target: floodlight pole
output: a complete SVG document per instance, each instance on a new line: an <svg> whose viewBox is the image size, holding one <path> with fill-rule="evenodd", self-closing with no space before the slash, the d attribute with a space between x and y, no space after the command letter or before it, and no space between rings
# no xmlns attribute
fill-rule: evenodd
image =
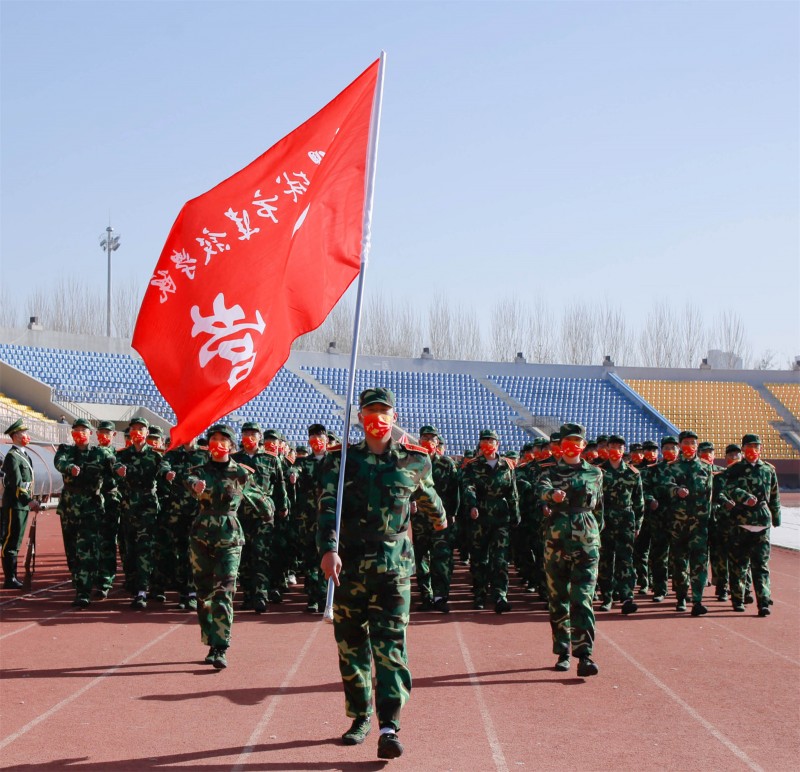
<svg viewBox="0 0 800 772"><path fill-rule="evenodd" d="M113 228L109 225L106 229L106 236L101 236L100 245L107 253L107 316L106 333L107 337L111 337L112 277L112 271L111 254L119 248L120 240L120 235L113 235Z"/></svg>

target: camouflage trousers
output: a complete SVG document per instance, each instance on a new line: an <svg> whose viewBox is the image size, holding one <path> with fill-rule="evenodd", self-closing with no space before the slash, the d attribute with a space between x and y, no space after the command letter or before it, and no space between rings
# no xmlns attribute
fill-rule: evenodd
<svg viewBox="0 0 800 772"><path fill-rule="evenodd" d="M649 587L651 579L650 575L649 562L651 539L651 513L646 510L639 533L635 538L634 545L633 559L637 585L641 588L645 588Z"/></svg>
<svg viewBox="0 0 800 772"><path fill-rule="evenodd" d="M759 608L768 604L771 597L769 569L770 547L770 526L763 531L752 532L738 526L732 526L729 535L729 558L731 598L734 603L742 603L748 579L748 567L752 572L753 587Z"/></svg>
<svg viewBox="0 0 800 772"><path fill-rule="evenodd" d="M164 524L165 537L167 538L164 573L170 577L170 586L174 586L181 597L185 597L195 592L190 556L190 534L193 522L198 512L196 500L190 499L179 504L173 503L169 509Z"/></svg>
<svg viewBox="0 0 800 772"><path fill-rule="evenodd" d="M509 543L509 524L499 523L484 515L471 523L472 540L470 558L470 567L473 585L473 593L476 600L484 602L491 587L493 601L506 600L509 580L508 565Z"/></svg>
<svg viewBox="0 0 800 772"><path fill-rule="evenodd" d="M571 514L558 512L549 516L545 544L545 568L548 586L548 602L554 654L559 656L572 654L576 657L588 656L592 654L595 635L595 619L592 603L596 587L600 545L600 535L597 523L591 512L580 512Z"/></svg>
<svg viewBox="0 0 800 772"><path fill-rule="evenodd" d="M240 512L239 518L244 534L245 541L239 566L239 579L245 600L252 601L258 598L267 599L267 594L270 587L270 565L272 540L274 529L273 524L254 513L248 512Z"/></svg>
<svg viewBox="0 0 800 772"><path fill-rule="evenodd" d="M649 562L652 581L652 588L654 596L666 596L668 588L670 549L670 533L667 513L658 511L649 513L651 530L650 539Z"/></svg>
<svg viewBox="0 0 800 772"><path fill-rule="evenodd" d="M708 516L679 516L674 519L671 528L670 550L673 560L673 580L677 599L687 598L691 592L692 603L701 603L708 578Z"/></svg>
<svg viewBox="0 0 800 772"><path fill-rule="evenodd" d="M708 543L712 577L712 582L719 591L726 588L729 582L728 549L727 545L729 525L726 519L714 516L709 525Z"/></svg>
<svg viewBox="0 0 800 772"><path fill-rule="evenodd" d="M380 727L392 727L395 731L399 730L401 709L409 698L412 680L407 660L406 631L409 619L411 584L410 576L372 571L361 573L343 571L340 577L340 586L335 588L333 608L334 620L334 636L338 647L339 667L344 689L346 713L351 718L369 717L372 713L373 665L375 670L375 703Z"/></svg>
<svg viewBox="0 0 800 772"><path fill-rule="evenodd" d="M425 516L416 515L412 517L412 528L416 566L416 578L418 590L423 601L429 601L438 598L448 599L450 588L452 551L448 535L449 528L439 532L435 531Z"/></svg>
<svg viewBox="0 0 800 772"><path fill-rule="evenodd" d="M616 593L621 601L633 598L636 580L636 573L633 560L635 533L635 517L633 511L619 511L609 510L604 513L604 528L601 534L601 546L598 571L598 587L604 599L610 600Z"/></svg>
<svg viewBox="0 0 800 772"><path fill-rule="evenodd" d="M201 639L204 644L214 647L227 648L230 644L233 619L233 600L236 590L236 581L244 538L242 528L235 514L216 515L200 514L194 520L190 534L190 557L198 604L197 611L201 632Z"/></svg>
<svg viewBox="0 0 800 772"><path fill-rule="evenodd" d="M117 572L117 540L119 528L119 514L118 503L107 497L104 503L104 511L98 526L97 565L95 584L98 588L107 591L111 589Z"/></svg>
<svg viewBox="0 0 800 772"><path fill-rule="evenodd" d="M103 516L103 502L100 495L65 493L61 497L59 509L65 552L74 587L78 596L89 598L98 570L99 527Z"/></svg>
<svg viewBox="0 0 800 772"><path fill-rule="evenodd" d="M124 534L124 545L123 568L127 587L133 593L148 590L153 566L153 542L156 525L157 511L149 508L131 507L123 507L121 522L121 528Z"/></svg>
<svg viewBox="0 0 800 772"><path fill-rule="evenodd" d="M323 608L327 598L327 584L320 566L320 560L316 542L316 523L302 519L299 523L300 557L301 569L304 575L304 587L309 604L316 603Z"/></svg>
<svg viewBox="0 0 800 772"><path fill-rule="evenodd" d="M276 515L270 538L269 563L269 585L270 589L286 590L288 586L287 581L288 574L294 571L297 563L297 546L298 540L297 529L291 516L281 517Z"/></svg>
<svg viewBox="0 0 800 772"><path fill-rule="evenodd" d="M545 584L543 568L543 549L541 520L537 513L527 512L523 516L512 540L515 548L515 562L521 576L529 585L543 588Z"/></svg>

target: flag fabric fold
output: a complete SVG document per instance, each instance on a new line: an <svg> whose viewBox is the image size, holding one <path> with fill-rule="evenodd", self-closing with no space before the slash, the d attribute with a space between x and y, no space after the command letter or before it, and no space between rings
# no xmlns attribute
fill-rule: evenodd
<svg viewBox="0 0 800 772"><path fill-rule="evenodd" d="M259 394L285 362L295 338L319 326L359 273L368 146L379 59L325 107L242 170L183 206L167 238L139 311L132 345L142 356L157 387L176 414L177 424L170 434L173 446L187 443L213 423Z"/></svg>

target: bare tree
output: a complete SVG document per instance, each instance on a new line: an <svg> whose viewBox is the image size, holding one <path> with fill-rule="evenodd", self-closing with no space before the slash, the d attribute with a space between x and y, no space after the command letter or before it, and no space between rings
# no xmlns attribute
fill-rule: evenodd
<svg viewBox="0 0 800 772"><path fill-rule="evenodd" d="M722 367L734 369L741 359L741 366L745 367L749 364L750 348L744 324L739 314L731 310L727 310L718 315L711 341L713 347L721 351L723 356Z"/></svg>
<svg viewBox="0 0 800 772"><path fill-rule="evenodd" d="M367 301L361 326L360 343L360 350L364 355L407 357L417 357L421 350L422 331L416 307L402 298L387 297L381 293L371 295Z"/></svg>
<svg viewBox="0 0 800 772"><path fill-rule="evenodd" d="M642 365L652 367L679 367L681 358L681 350L679 328L676 322L676 313L666 301L661 301L649 310L639 337L639 357Z"/></svg>
<svg viewBox="0 0 800 772"><path fill-rule="evenodd" d="M596 350L596 340L593 307L575 303L564 308L561 321L561 360L567 364L590 364L597 361Z"/></svg>
<svg viewBox="0 0 800 772"><path fill-rule="evenodd" d="M133 333L144 293L139 286L131 282L123 282L116 286L113 293L112 308L112 330L117 337L124 338L131 338Z"/></svg>
<svg viewBox="0 0 800 772"><path fill-rule="evenodd" d="M336 350L341 353L350 353L352 345L354 310L353 306L347 297L342 297L317 329L299 337L294 343L292 348L298 350L326 352L331 342L336 343Z"/></svg>
<svg viewBox="0 0 800 772"><path fill-rule="evenodd" d="M98 291L93 289L86 283L75 277L68 277L57 280L51 288L40 285L29 295L27 304L29 315L39 316L41 324L48 329L76 334L93 335L102 335L105 331L105 314L99 313L98 309L105 308L105 297Z"/></svg>
<svg viewBox="0 0 800 772"><path fill-rule="evenodd" d="M471 307L453 308L448 298L442 293L437 293L429 307L428 318L428 339L432 354L438 358L468 360L480 359L483 355L483 344L478 319Z"/></svg>
<svg viewBox="0 0 800 772"><path fill-rule="evenodd" d="M522 350L532 362L541 363L555 363L558 357L557 353L558 329L546 305L537 297L532 304L528 304L525 322L526 338L526 343Z"/></svg>
<svg viewBox="0 0 800 772"><path fill-rule="evenodd" d="M17 298L13 296L6 286L0 288L0 327L14 328L21 325L20 312L20 308L17 302Z"/></svg>
<svg viewBox="0 0 800 772"><path fill-rule="evenodd" d="M628 363L631 357L632 347L632 342L628 332L627 325L622 310L617 307L612 307L607 300L605 304L598 312L598 319L596 327L596 344L600 356L610 356L613 362L618 365L624 365Z"/></svg>
<svg viewBox="0 0 800 772"><path fill-rule="evenodd" d="M701 311L697 306L691 303L686 303L680 322L680 362L683 367L690 368L699 366L704 351L706 347L707 335L705 324Z"/></svg>
<svg viewBox="0 0 800 772"><path fill-rule="evenodd" d="M754 364L754 369L759 370L774 370L779 369L776 359L777 355L775 351L771 349L765 349Z"/></svg>
<svg viewBox="0 0 800 772"><path fill-rule="evenodd" d="M495 302L492 312L490 333L491 337L490 348L490 353L494 361L513 361L516 353L524 350L526 341L526 325L527 309L519 298L506 298Z"/></svg>

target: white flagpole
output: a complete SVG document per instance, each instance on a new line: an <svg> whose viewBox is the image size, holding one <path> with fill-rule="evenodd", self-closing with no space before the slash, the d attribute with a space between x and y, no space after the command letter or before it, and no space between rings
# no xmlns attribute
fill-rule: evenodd
<svg viewBox="0 0 800 772"><path fill-rule="evenodd" d="M345 472L350 424L351 407L354 401L355 381L365 275L371 247L371 225L374 197L374 188L381 114L386 53L381 51L376 86L376 92L370 122L370 133L367 152L367 162L360 262L361 265L358 280L351 357L348 376L348 383L345 401L345 411L335 516L335 543L338 550L341 520ZM323 619L329 622L333 622L333 598L335 585L332 578L328 580L327 596Z"/></svg>

